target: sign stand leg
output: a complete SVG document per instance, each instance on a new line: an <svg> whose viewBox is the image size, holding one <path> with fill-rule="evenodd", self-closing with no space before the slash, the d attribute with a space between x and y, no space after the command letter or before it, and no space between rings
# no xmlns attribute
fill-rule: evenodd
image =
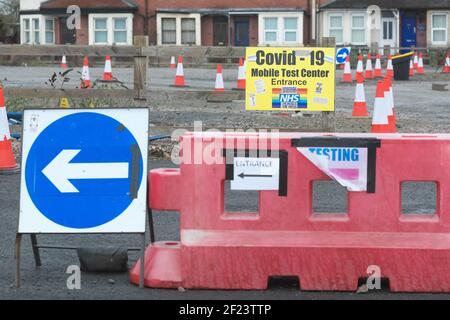
<svg viewBox="0 0 450 320"><path fill-rule="evenodd" d="M141 245L142 245L141 248L140 267L140 271L139 288L144 288L144 280L145 262L145 244L146 240L145 233L143 233L141 237L142 242Z"/></svg>
<svg viewBox="0 0 450 320"><path fill-rule="evenodd" d="M155 241L154 227L153 218L152 209L150 208L148 208L148 220L149 226L150 238L150 242L152 245Z"/></svg>
<svg viewBox="0 0 450 320"><path fill-rule="evenodd" d="M21 246L22 234L18 234L20 233L16 234L15 249L16 270L15 278L15 282L16 288L20 288L20 252Z"/></svg>
<svg viewBox="0 0 450 320"><path fill-rule="evenodd" d="M32 234L30 235L31 241L32 246L33 254L35 261L36 267L40 267L42 265L41 262L40 256L39 249L37 246L37 238L35 234Z"/></svg>

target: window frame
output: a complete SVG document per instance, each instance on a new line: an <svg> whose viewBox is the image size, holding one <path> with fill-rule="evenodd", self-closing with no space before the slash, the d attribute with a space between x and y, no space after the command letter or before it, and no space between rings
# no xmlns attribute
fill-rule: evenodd
<svg viewBox="0 0 450 320"><path fill-rule="evenodd" d="M279 25L280 17L276 16L266 16L268 17L263 17L263 29L264 39L264 43L269 44L278 44L279 42ZM276 19L276 24L278 26L274 29L266 29L265 22L266 24L266 19ZM275 41L271 41L267 40L267 34L268 32L275 33Z"/></svg>
<svg viewBox="0 0 450 320"><path fill-rule="evenodd" d="M290 47L299 46L301 47L304 46L304 11L289 12L283 11L277 12L263 12L258 14L258 46L286 46ZM295 29L285 29L285 19L292 18L297 19L296 40L294 41L286 41L286 32L293 32ZM276 29L265 29L265 19L270 18L276 18L277 20ZM276 40L274 41L267 39L267 32L274 32L276 35Z"/></svg>
<svg viewBox="0 0 450 320"><path fill-rule="evenodd" d="M342 34L342 41L340 42L337 41L335 37L336 43L336 45L341 45L345 43L344 38L344 14L340 13L330 13L328 16L328 34L331 38L331 31L334 30L340 30ZM333 17L337 17L341 18L341 26L340 28L332 27L331 24L331 20Z"/></svg>
<svg viewBox="0 0 450 320"><path fill-rule="evenodd" d="M198 46L202 45L202 36L201 15L198 13L169 13L157 12L156 16L157 28L157 45L164 46L180 46L185 45L194 46ZM194 19L195 37L195 43L182 43L182 19ZM175 43L163 43L163 38L162 21L167 18L175 20Z"/></svg>
<svg viewBox="0 0 450 320"><path fill-rule="evenodd" d="M299 19L298 17L294 17L284 16L283 18L282 16L283 30L282 28L283 38L283 43L289 44L292 43L298 43L298 29ZM285 23L286 19L295 19L296 21L296 28L294 29L286 29ZM295 32L295 40L291 41L292 40L286 40L286 33L289 32Z"/></svg>
<svg viewBox="0 0 450 320"><path fill-rule="evenodd" d="M133 45L133 21L134 17L133 14L125 13L104 14L102 13L94 13L88 15L89 37L89 45L118 45L116 46ZM117 19L125 19L126 21L126 38L126 42L122 42L118 43L114 42L114 29L115 31L114 20ZM106 31L103 29L95 29L95 19L106 19L107 42L95 42L95 31Z"/></svg>
<svg viewBox="0 0 450 320"><path fill-rule="evenodd" d="M432 12L431 15L431 41L433 45L447 45L448 41L448 30L449 26L448 21L448 13L446 12ZM433 27L433 20L435 16L443 16L445 17L446 27L438 28ZM434 38L434 31L444 31L445 36L443 41L436 41Z"/></svg>
<svg viewBox="0 0 450 320"><path fill-rule="evenodd" d="M44 36L45 44L55 44L55 19L50 17L45 17L44 20ZM47 42L47 33L51 33L50 32L52 33L52 42ZM47 21L52 21L52 30L47 29Z"/></svg>
<svg viewBox="0 0 450 320"><path fill-rule="evenodd" d="M127 42L128 34L127 36L128 26L128 19L124 17L112 17L112 36L113 44L116 45L126 45L128 41ZM125 37L126 35L125 42L116 42L115 35L116 32L125 32ZM125 28L123 29L116 29L115 22L117 20L125 20Z"/></svg>
<svg viewBox="0 0 450 320"><path fill-rule="evenodd" d="M169 18L171 17L165 17L161 18L161 44L166 45L176 45L177 41L177 20L175 17ZM164 20L174 20L175 24L174 22L175 28L172 30L167 30L163 29L164 24ZM175 42L165 42L164 37L164 32L172 32L175 34L174 41Z"/></svg>
<svg viewBox="0 0 450 320"><path fill-rule="evenodd" d="M366 15L363 13L352 13L350 17L350 43L354 45L365 45L366 43ZM353 38L353 30L363 31L364 37L363 41L361 42L355 42ZM354 27L353 22L353 18L356 17L363 17L363 26L361 27Z"/></svg>
<svg viewBox="0 0 450 320"><path fill-rule="evenodd" d="M195 45L196 41L196 32L197 34L196 27L196 22L195 18L189 17L180 17L180 30L181 36L180 40L182 45ZM183 31L183 20L193 20L194 22L194 29L192 30ZM183 39L183 32L191 32L193 31L194 33L194 42L184 42Z"/></svg>

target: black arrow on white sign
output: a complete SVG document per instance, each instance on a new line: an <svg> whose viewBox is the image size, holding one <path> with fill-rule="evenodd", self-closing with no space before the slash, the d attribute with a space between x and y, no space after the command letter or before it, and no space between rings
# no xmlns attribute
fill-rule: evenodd
<svg viewBox="0 0 450 320"><path fill-rule="evenodd" d="M250 178L250 177L253 178L270 178L274 176L270 175L255 175L242 173L238 175L239 177L243 179L247 177Z"/></svg>

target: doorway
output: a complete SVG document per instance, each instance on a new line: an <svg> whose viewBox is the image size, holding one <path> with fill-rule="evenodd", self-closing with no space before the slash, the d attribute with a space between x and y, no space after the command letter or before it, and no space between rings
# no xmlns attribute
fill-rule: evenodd
<svg viewBox="0 0 450 320"><path fill-rule="evenodd" d="M227 46L228 44L228 18L224 16L214 16L213 21L213 45L216 46Z"/></svg>
<svg viewBox="0 0 450 320"><path fill-rule="evenodd" d="M414 15L410 15L404 14L403 16L402 14L401 25L402 25L401 32L401 46L404 47L415 47L416 45L417 38L416 33L417 32L416 27L416 16Z"/></svg>
<svg viewBox="0 0 450 320"><path fill-rule="evenodd" d="M235 21L234 26L235 31L234 33L235 37L234 42L235 46L240 46L245 47L249 46L249 19L247 18L248 19Z"/></svg>
<svg viewBox="0 0 450 320"><path fill-rule="evenodd" d="M66 17L62 17L58 20L60 20L60 44L75 44L76 42L76 29L74 28L73 30L69 30L67 26L67 19Z"/></svg>
<svg viewBox="0 0 450 320"><path fill-rule="evenodd" d="M381 23L382 28L381 33L381 47L390 46L391 48L397 47L396 34L396 27L395 18L382 18ZM393 49L391 49L391 54L392 54L396 51Z"/></svg>

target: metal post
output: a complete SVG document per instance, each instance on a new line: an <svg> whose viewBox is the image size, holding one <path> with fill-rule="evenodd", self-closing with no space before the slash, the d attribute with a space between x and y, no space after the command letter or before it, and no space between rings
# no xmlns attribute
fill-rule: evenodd
<svg viewBox="0 0 450 320"><path fill-rule="evenodd" d="M31 239L32 249L35 261L36 267L40 267L42 265L41 262L39 250L37 242L37 239L35 234L32 234L30 235Z"/></svg>
<svg viewBox="0 0 450 320"><path fill-rule="evenodd" d="M22 234L18 234L20 233L16 234L15 249L16 270L15 278L15 282L16 288L19 288L20 286L20 250L21 246Z"/></svg>
<svg viewBox="0 0 450 320"><path fill-rule="evenodd" d="M139 284L139 288L144 288L144 283L145 265L145 231L141 236L141 242L142 240L141 247L140 268L140 275Z"/></svg>

